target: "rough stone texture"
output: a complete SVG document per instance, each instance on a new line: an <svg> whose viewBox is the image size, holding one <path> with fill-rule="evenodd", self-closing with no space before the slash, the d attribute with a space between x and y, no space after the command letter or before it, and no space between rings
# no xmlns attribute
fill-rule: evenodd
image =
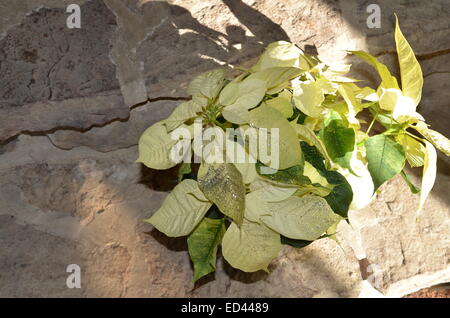
<svg viewBox="0 0 450 318"><path fill-rule="evenodd" d="M423 275L422 282L428 285L450 280L450 272L448 268L450 257L450 251L448 241L450 229L448 188L450 184L450 176L443 165L439 163L438 168L442 173L438 175L432 194L426 203L423 211L416 220L416 213L418 202L418 196L411 193L402 178L398 176L383 186L376 200L366 210L353 212L350 216L350 222L358 230L364 251L369 264L375 265L372 271L378 284L377 288L388 295L397 295L405 290L407 280L412 277ZM414 176L415 183L419 185L418 176ZM431 277L438 272L438 277Z"/></svg>
<svg viewBox="0 0 450 318"><path fill-rule="evenodd" d="M0 74L4 82L0 87L0 200L0 296L105 297L282 297L351 297L368 295L368 281L387 296L402 296L432 285L450 281L449 258L449 203L450 168L448 159L439 160L437 181L419 222L414 221L417 199L399 177L390 181L370 207L363 211L351 213L351 227L343 221L338 228L339 245L330 239L320 240L301 250L286 247L271 266L271 274L259 273L247 274L231 268L219 257L217 273L195 286L191 282L192 268L188 258L185 239L169 239L141 220L156 211L175 179L174 173L164 174L135 165L137 140L145 128L166 116L186 96L185 87L192 76L208 69L248 64L273 40L289 40L310 51L317 50L323 59L343 59L347 49L363 49L377 55L397 73L393 39L394 21L393 12L397 12L404 33L417 53L424 72L425 82L421 111L433 128L449 135L450 44L450 7L445 0L429 2L413 0L382 2L382 29L369 29L366 25L368 1L228 0L176 0L164 2L143 0L25 1L3 0L0 4ZM65 5L78 2L82 10L82 30L65 29ZM79 263L82 270L82 289L67 289L66 266ZM377 84L377 76L363 64L350 57L355 76L367 79L366 84Z"/></svg>
<svg viewBox="0 0 450 318"><path fill-rule="evenodd" d="M11 27L0 41L0 74L2 74L2 83L0 87L1 141L14 136L23 131L44 131L56 127L72 127L82 129L90 128L93 124L104 124L113 119L126 118L128 109L124 106L121 95L109 93L107 99L103 96L94 96L119 88L119 84L115 76L115 68L109 57L111 36L116 29L114 16L101 1L90 1L80 6L83 16L81 29L70 29L66 27L67 14L63 8L49 8L36 6L35 10L24 16L20 24ZM62 120L60 115L56 119L54 113L64 114L66 119ZM93 96L89 101L79 98Z"/></svg>
<svg viewBox="0 0 450 318"><path fill-rule="evenodd" d="M104 127L95 127L85 132L80 132L76 130L58 130L53 133L48 135L56 146L63 149L71 149L77 146L86 146L99 151L106 152L113 150L130 147L136 145L140 137L144 130L156 122L166 118L168 113L178 105L181 101L157 101L147 103L134 109L127 120L116 121Z"/></svg>

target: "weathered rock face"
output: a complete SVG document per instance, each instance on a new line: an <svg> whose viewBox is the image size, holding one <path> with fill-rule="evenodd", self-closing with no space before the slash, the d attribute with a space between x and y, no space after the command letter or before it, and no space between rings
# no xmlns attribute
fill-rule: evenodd
<svg viewBox="0 0 450 318"><path fill-rule="evenodd" d="M86 129L96 125L104 124L114 119L125 119L128 115L128 109L123 105L122 98L118 92L119 84L115 76L115 67L109 57L111 46L110 42L116 27L115 17L101 1L91 1L81 5L84 23L82 29L70 29L66 27L67 16L63 8L35 7L36 11L31 11L16 25L12 26L0 41L0 72L4 84L0 88L0 114L5 120L0 129L1 141L14 136L23 131L44 131L59 127L71 127L79 129Z"/></svg>
<svg viewBox="0 0 450 318"><path fill-rule="evenodd" d="M434 128L450 136L448 99L450 64L450 6L444 1L392 1L381 4L381 29L369 29L366 24L368 1L331 1L177 0L164 2L143 0L23 1L4 0L0 5L0 74L3 81L0 87L0 216L0 286L0 296L47 296L62 297L95 296L152 297L167 296L208 297L355 297L360 293L366 279L387 295L398 296L435 284L450 280L448 240L450 167L447 160L439 161L437 182L418 224L415 219L417 199L399 177L386 184L375 202L367 210L350 213L352 227L342 222L339 227L340 246L333 240L320 240L301 250L286 247L271 266L271 274L260 273L248 274L233 269L220 258L215 279L208 278L194 289L185 239L169 239L141 221L156 211L176 179L136 165L138 138L145 128L167 116L186 95L184 90L191 76L209 69L250 63L273 40L289 40L308 50L315 46L324 59L345 58L343 50L364 49L378 56L396 71L393 35L393 12L397 12L404 33L417 53L424 72L425 82L421 111ZM69 30L66 26L66 6L70 3L81 4L82 28ZM79 264L82 270L82 289L69 289L66 285L68 264ZM353 59L355 75L376 85L377 76L365 65Z"/></svg>

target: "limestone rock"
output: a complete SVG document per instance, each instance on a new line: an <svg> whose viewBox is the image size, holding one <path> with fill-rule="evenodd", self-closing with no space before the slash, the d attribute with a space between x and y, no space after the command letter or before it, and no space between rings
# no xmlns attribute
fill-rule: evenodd
<svg viewBox="0 0 450 318"><path fill-rule="evenodd" d="M89 1L81 6L82 18L82 29L69 29L66 25L67 14L63 8L35 7L33 11L23 17L20 23L9 28L0 42L0 71L3 83L0 87L0 102L1 122L0 141L3 141L23 131L32 132L46 131L59 127L67 127L86 129L94 125L104 124L113 119L125 119L128 111L120 96L109 92L119 88L119 84L115 76L115 67L109 58L110 48L110 38L115 30L115 21L114 16L101 1ZM91 100L85 99L92 96Z"/></svg>
<svg viewBox="0 0 450 318"><path fill-rule="evenodd" d="M131 111L130 117L125 120L115 121L104 127L95 127L85 132L81 132L74 130L63 129L57 130L53 133L48 135L56 146L63 149L70 149L81 146L86 146L99 151L106 152L119 149L126 148L137 145L139 139L144 130L156 122L166 118L181 101L168 101L157 101L137 107Z"/></svg>

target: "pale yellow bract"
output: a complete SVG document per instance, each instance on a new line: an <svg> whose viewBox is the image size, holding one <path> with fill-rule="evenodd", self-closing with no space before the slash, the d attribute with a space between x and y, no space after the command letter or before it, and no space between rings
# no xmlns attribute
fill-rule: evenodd
<svg viewBox="0 0 450 318"><path fill-rule="evenodd" d="M200 74L193 79L186 90L192 99L180 104L169 117L149 127L139 139L139 161L151 169L166 169L174 167L193 153L208 156L200 158L198 174L190 162L183 162L179 177L181 181L165 199L162 206L147 221L168 236L189 236L188 242L189 252L194 263L194 281L214 270L218 245L222 245L223 256L231 266L247 272L267 270L270 263L278 254L283 243L299 248L325 236L333 238L339 221L346 218L349 210L361 210L371 203L379 187L396 175L401 174L413 193L420 192L403 170L406 162L412 167L424 167L418 211L422 210L436 178L437 149L450 156L450 142L446 137L430 128L417 110L422 96L423 77L419 62L396 21L395 38L402 87L386 66L368 53L360 51L349 52L367 63L376 70L380 78L379 87L360 87L358 80L347 76L351 65L336 63L324 63L316 56L306 54L294 44L283 41L274 42L267 47L255 65L232 79L227 79L224 70L217 69ZM193 147L183 158L175 160L170 153L178 140L173 136L182 136L180 129L189 137L182 142ZM199 140L195 139L208 129L221 132L227 139L223 144L220 138ZM360 119L363 112L372 116L368 123ZM228 134L228 129L235 129L243 138ZM277 157L260 152L265 147ZM211 162L215 158L226 158L225 162ZM222 145L236 149L230 154ZM383 131L375 134L376 126L383 127ZM196 151L200 144L206 146L202 151ZM204 149L215 149L213 155Z"/></svg>

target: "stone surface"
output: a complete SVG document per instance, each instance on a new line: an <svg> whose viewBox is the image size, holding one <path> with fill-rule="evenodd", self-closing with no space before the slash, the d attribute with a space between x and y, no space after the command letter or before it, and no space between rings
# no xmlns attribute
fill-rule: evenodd
<svg viewBox="0 0 450 318"><path fill-rule="evenodd" d="M382 186L381 190L375 201L365 210L350 213L350 222L357 230L368 264L372 265L372 272L378 289L388 295L397 295L417 290L417 286L408 282L410 278L423 275L422 281L427 287L450 280L449 262L450 258L450 251L448 242L450 230L448 187L450 186L450 176L443 165L439 163L438 168L441 172L438 176L433 190L417 220L418 196L411 193L400 175ZM413 174L413 179L416 184L420 184L418 178Z"/></svg>
<svg viewBox="0 0 450 318"><path fill-rule="evenodd" d="M0 87L0 103L1 121L0 142L14 136L23 131L45 131L57 127L70 127L85 129L97 124L104 124L113 119L126 119L128 110L123 103L123 98L117 94L107 93L120 87L115 75L115 67L109 58L111 46L110 39L116 28L114 16L101 1L89 1L82 5L80 10L83 14L82 29L69 29L66 25L67 14L63 8L49 8L36 5L33 10L23 17L20 23L9 28L6 34L0 41L0 73L3 81ZM90 100L82 99L92 96Z"/></svg>
<svg viewBox="0 0 450 318"><path fill-rule="evenodd" d="M369 209L351 214L352 227L342 221L338 228L339 246L334 240L322 239L301 250L286 247L270 267L271 273L247 274L231 268L220 256L217 273L194 286L185 239L169 239L142 221L157 210L176 178L173 169L168 173L153 171L136 164L138 138L145 128L168 115L186 96L186 85L195 74L217 67L232 69L238 65L248 65L273 40L288 40L311 52L317 50L324 60L345 58L345 50L362 49L378 56L398 75L393 36L395 11L399 16L402 30L417 53L424 72L425 82L421 111L433 128L450 136L448 102L450 63L450 6L443 0L429 2L413 0L382 2L381 29L369 29L366 24L368 1L321 0L307 1L173 0L169 1L127 0L16 1L5 0L0 3L0 73L4 82L0 87L0 245L0 286L0 296L110 297L351 297L382 294L370 289L372 284L385 295L397 297L450 280L449 257L449 200L450 166L447 158L439 160L437 181L418 224L415 220L417 200L400 178L389 181ZM82 28L76 31L65 28L67 3L81 4ZM79 263L82 270L82 289L68 289L66 266ZM366 65L348 56L354 66L354 76L368 80L364 84L376 85L378 78ZM420 171L412 171L416 182Z"/></svg>
<svg viewBox="0 0 450 318"><path fill-rule="evenodd" d="M64 130L66 129L57 130L53 133L48 135L56 146L63 149L70 149L81 146L86 146L99 151L105 152L135 146L144 130L156 122L166 118L170 113L181 101L172 101L168 100L164 101L149 102L134 109L126 120L116 121L104 127L95 127L85 132L81 132L74 130Z"/></svg>

